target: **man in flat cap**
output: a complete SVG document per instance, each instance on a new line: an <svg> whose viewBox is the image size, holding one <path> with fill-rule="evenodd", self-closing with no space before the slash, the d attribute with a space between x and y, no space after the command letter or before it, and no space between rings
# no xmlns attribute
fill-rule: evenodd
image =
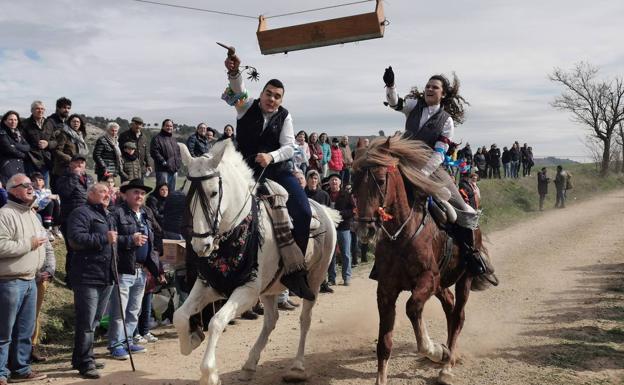
<svg viewBox="0 0 624 385"><path fill-rule="evenodd" d="M144 120L140 117L136 116L131 119L130 128L119 135L119 146L123 149L124 144L128 142L132 142L136 145L135 155L139 162L141 169L141 175L140 179L142 179L148 174L152 172L149 155L149 144L146 136L142 133L142 129L144 126Z"/></svg>

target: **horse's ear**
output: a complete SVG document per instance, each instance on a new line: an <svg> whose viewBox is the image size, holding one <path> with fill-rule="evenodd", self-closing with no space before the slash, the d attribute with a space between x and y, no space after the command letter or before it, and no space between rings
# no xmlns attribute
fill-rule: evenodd
<svg viewBox="0 0 624 385"><path fill-rule="evenodd" d="M230 139L223 141L219 142L213 146L210 152L212 156L213 167L217 167L221 162L226 152L229 147L233 147L232 142Z"/></svg>
<svg viewBox="0 0 624 385"><path fill-rule="evenodd" d="M386 149L390 149L391 145L391 137L388 137L388 138L384 144L381 146Z"/></svg>
<svg viewBox="0 0 624 385"><path fill-rule="evenodd" d="M178 144L181 154L183 164L188 167L192 161L192 157L186 145L182 143L178 143Z"/></svg>

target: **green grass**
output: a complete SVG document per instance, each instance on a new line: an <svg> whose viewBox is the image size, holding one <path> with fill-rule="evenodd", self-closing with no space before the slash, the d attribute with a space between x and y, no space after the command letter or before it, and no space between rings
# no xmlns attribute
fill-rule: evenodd
<svg viewBox="0 0 624 385"><path fill-rule="evenodd" d="M539 199L537 192L537 169L531 177L515 179L487 179L479 182L481 193L481 208L483 212L481 223L483 230L487 232L497 229L501 229L513 224L530 218L540 214L538 209ZM605 178L599 178L594 164L572 164L565 167L573 176L574 189L568 190L566 205L572 205L578 202L584 201L598 194L624 187L624 176L620 174L616 175L612 174ZM554 179L556 172L555 167L547 167L547 174L551 179L543 210L553 210L556 192L554 184Z"/></svg>

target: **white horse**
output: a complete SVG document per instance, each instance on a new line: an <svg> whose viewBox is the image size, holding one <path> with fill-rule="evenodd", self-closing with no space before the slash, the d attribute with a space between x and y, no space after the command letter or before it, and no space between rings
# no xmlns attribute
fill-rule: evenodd
<svg viewBox="0 0 624 385"><path fill-rule="evenodd" d="M190 179L199 180L210 209L191 213L193 230L192 247L200 258L209 256L214 249L215 239L237 225L251 211L251 197L255 184L252 172L229 139L217 143L208 154L193 159L185 145L179 144L183 162L187 166ZM228 322L253 306L259 297L264 306L264 321L262 330L242 368L241 379L250 381L255 373L260 356L278 319L277 297L285 288L280 282L279 254L271 222L265 206L260 203L259 230L263 242L258 252L258 265L257 278L235 289L225 304L210 320L207 335L208 344L200 367L201 373L200 385L216 385L220 383L216 360L216 348L217 342ZM325 277L336 242L336 226L340 219L338 212L310 200L321 226L312 232L317 236L310 239L306 255L307 274L308 283L317 296L320 286ZM224 297L218 292L198 279L185 302L174 314L174 325L178 333L181 353L188 356L205 338L201 331L190 329L189 317L200 312L205 306ZM311 322L311 313L314 303L304 299L300 319L299 347L293 364L284 376L285 380L307 380L304 364L304 354L306 338ZM200 207L196 194L190 207Z"/></svg>

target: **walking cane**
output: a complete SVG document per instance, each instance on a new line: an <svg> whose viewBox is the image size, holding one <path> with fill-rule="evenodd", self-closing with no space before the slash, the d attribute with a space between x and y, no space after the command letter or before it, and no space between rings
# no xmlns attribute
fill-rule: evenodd
<svg viewBox="0 0 624 385"><path fill-rule="evenodd" d="M127 328L126 328L124 311L122 301L121 293L119 283L119 276L117 268L117 261L118 257L117 250L115 245L111 245L113 254L112 262L113 266L112 265L115 280L116 282L116 289L120 310L119 308L125 337L127 350L129 355L132 371L134 372L136 371L134 363L133 358L132 352L130 348L130 343L128 337Z"/></svg>

